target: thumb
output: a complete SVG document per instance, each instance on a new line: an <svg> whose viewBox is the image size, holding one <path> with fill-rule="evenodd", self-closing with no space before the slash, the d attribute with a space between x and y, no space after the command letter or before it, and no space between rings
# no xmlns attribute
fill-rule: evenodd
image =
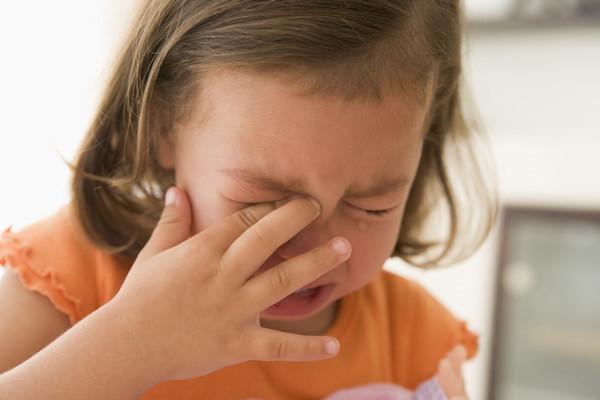
<svg viewBox="0 0 600 400"><path fill-rule="evenodd" d="M160 218L149 240L139 254L137 260L142 261L170 248L175 246L189 238L191 234L191 212L188 200L185 192L172 185L167 191L165 195L165 205Z"/></svg>

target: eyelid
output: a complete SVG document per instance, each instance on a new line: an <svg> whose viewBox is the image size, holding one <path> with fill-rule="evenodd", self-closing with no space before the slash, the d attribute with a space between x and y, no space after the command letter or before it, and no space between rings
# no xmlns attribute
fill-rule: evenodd
<svg viewBox="0 0 600 400"><path fill-rule="evenodd" d="M355 206L351 204L346 202L346 204L353 208L364 212L368 215L375 217L383 217L387 215L392 212L400 206L396 206L384 209L365 209L361 207ZM270 202L274 202L276 203L281 202L285 202L289 201L289 198L283 198L283 199L267 201ZM240 202L249 206L262 203L264 202Z"/></svg>
<svg viewBox="0 0 600 400"><path fill-rule="evenodd" d="M366 209L352 205L353 204L345 203L354 208L362 211L369 215L376 217L382 217L387 215L392 212L400 206L391 207L391 208L375 210L371 209Z"/></svg>

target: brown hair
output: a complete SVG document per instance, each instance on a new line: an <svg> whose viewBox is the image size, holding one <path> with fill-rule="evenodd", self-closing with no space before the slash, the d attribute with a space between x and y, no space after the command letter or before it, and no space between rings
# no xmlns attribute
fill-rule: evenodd
<svg viewBox="0 0 600 400"><path fill-rule="evenodd" d="M120 53L96 115L79 150L73 169L72 201L77 217L90 239L101 248L134 259L147 241L159 218L166 189L174 184L174 174L161 168L155 157L158 134L168 139L176 123L186 119L204 76L214 68L236 68L294 79L307 85L304 94L335 95L350 100L382 101L386 94L410 93L423 100L428 87L432 94L422 158L406 206L403 222L393 254L414 265L426 267L457 262L471 255L489 234L498 213L494 176L485 175L481 150L475 150L475 131L466 123L461 102L461 81L463 18L458 0L152 0L143 2ZM444 237L436 240L426 239L426 222L438 218L433 211L444 205L449 225ZM433 256L427 252L441 247L439 254ZM451 170L457 171L454 180L448 175Z"/></svg>

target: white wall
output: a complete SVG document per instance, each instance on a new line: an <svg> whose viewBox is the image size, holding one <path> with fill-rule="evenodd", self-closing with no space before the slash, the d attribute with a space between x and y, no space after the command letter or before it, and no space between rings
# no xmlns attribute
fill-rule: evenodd
<svg viewBox="0 0 600 400"><path fill-rule="evenodd" d="M98 0L65 0L58 2L0 2L0 48L2 52L0 70L0 179L2 185L0 200L0 229L12 224L15 229L53 212L69 198L69 171L58 155L71 159L92 118L107 71L109 57L119 38L124 19L129 16L130 2Z"/></svg>
<svg viewBox="0 0 600 400"><path fill-rule="evenodd" d="M600 208L600 118L600 29L573 29L565 31L476 32L471 34L467 54L467 76L492 140L493 149L498 165L502 196L505 202L547 205ZM58 152L70 159L93 114L111 51L123 30L123 22L130 17L131 1L73 0L58 2L37 2L34 14L29 2L0 3L0 48L3 52L0 68L0 178L3 186L0 201L0 230L12 223L17 228L52 212L68 199L68 171L58 156ZM469 392L475 400L484 398L491 335L490 328L497 239L495 233L469 262L440 271L422 272L394 260L390 263L391 269L419 280L481 336L481 354L466 369Z"/></svg>

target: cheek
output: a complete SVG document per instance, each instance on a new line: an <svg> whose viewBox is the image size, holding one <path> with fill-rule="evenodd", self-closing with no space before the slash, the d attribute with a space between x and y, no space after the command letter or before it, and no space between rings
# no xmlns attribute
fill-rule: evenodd
<svg viewBox="0 0 600 400"><path fill-rule="evenodd" d="M381 270L386 259L390 257L396 242L400 225L399 221L379 222L371 222L363 221L366 225L366 229L361 229L357 226L353 229L341 234L348 238L352 244L353 248L351 258L347 261L348 273L348 284L354 287L353 289L358 289L372 279L375 274ZM357 225L360 223L355 221Z"/></svg>

